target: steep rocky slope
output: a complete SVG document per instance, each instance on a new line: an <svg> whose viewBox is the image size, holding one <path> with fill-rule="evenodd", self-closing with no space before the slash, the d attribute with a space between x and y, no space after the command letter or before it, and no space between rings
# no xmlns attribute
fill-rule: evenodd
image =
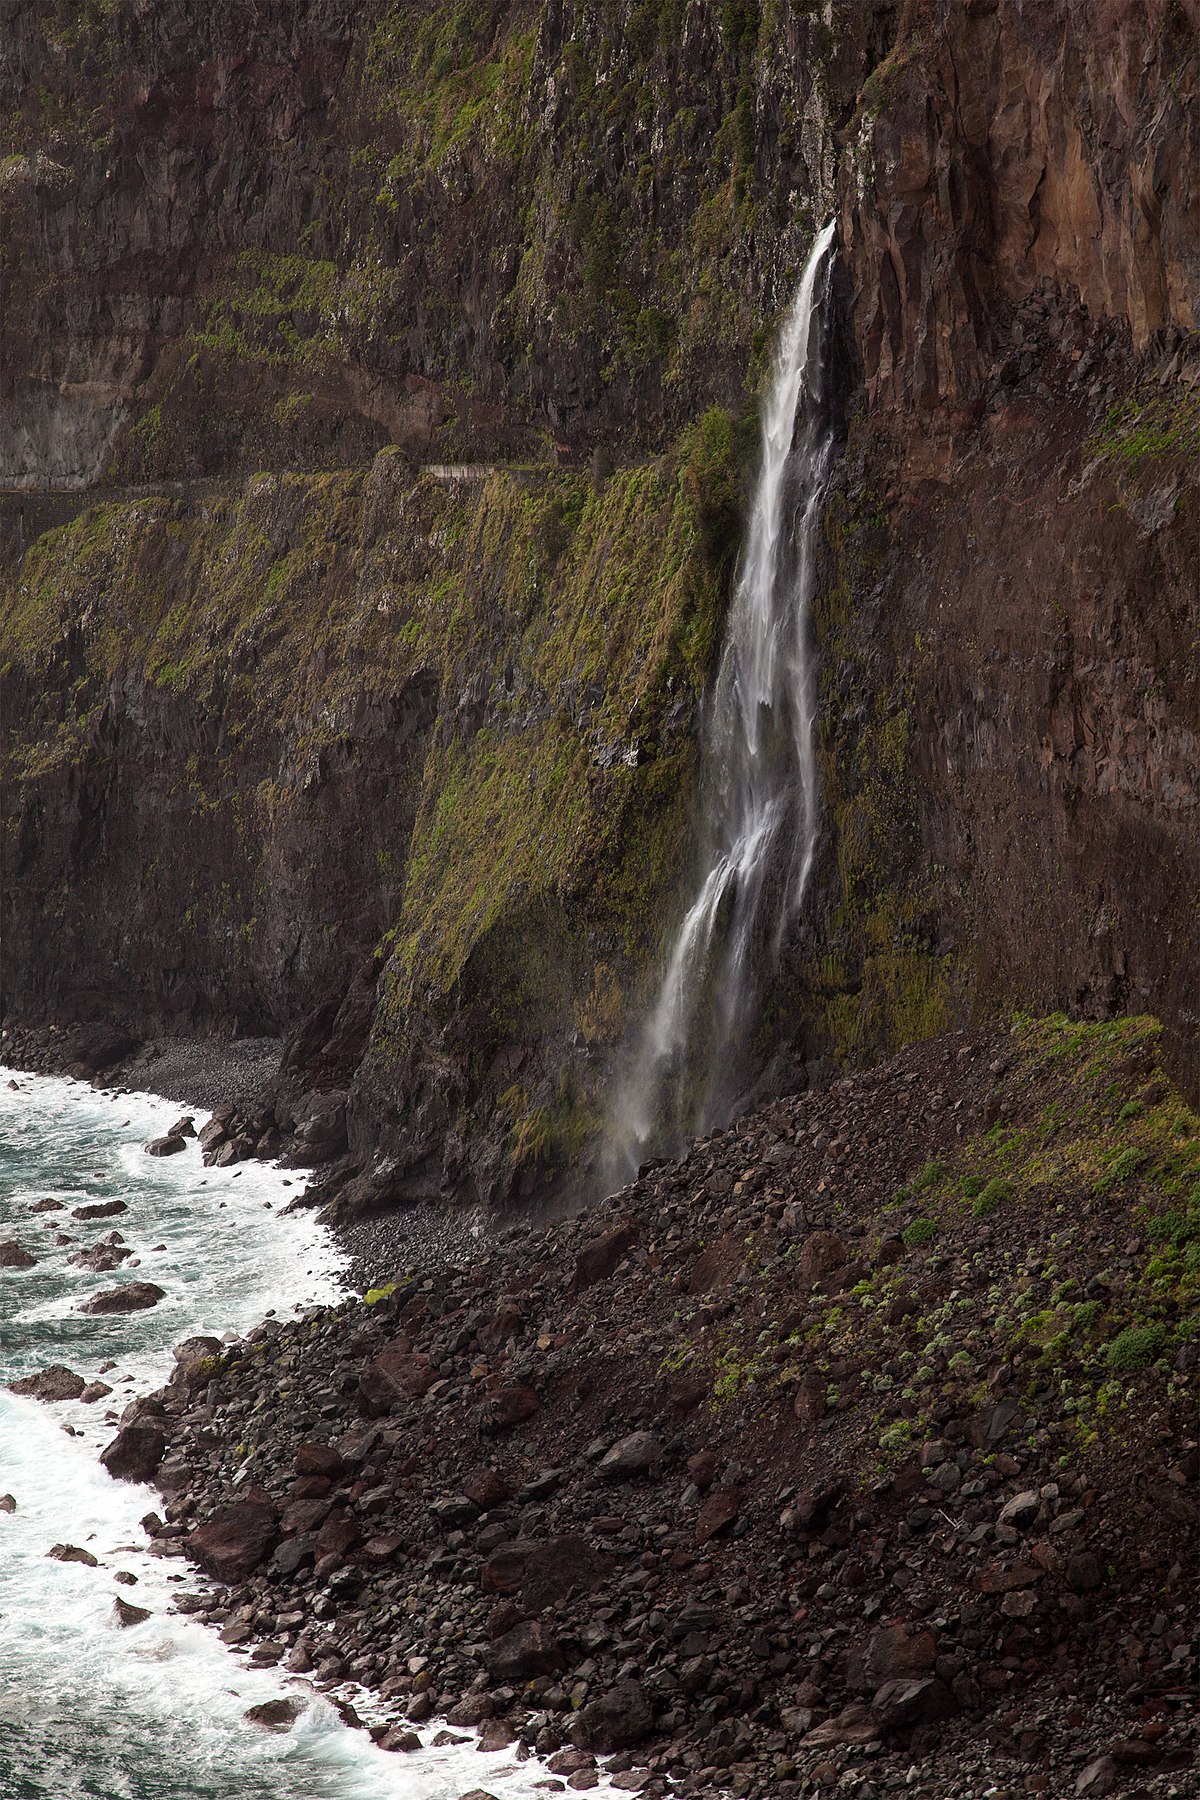
<svg viewBox="0 0 1200 1800"><path fill-rule="evenodd" d="M1200 1123L1161 1070L1159 1026L1146 1018L1083 1027L1059 1018L932 1040L821 1094L773 1102L574 1221L513 1230L462 1258L404 1266L404 1254L358 1232L379 1286L343 1307L264 1327L232 1350L210 1339L182 1347L172 1387L131 1404L107 1460L115 1474L156 1478L167 1506L147 1524L164 1554L187 1554L216 1581L180 1598L254 1661L369 1701L391 1749L436 1715L497 1751L535 1745L572 1790L596 1786L596 1756L616 1752L617 1787L770 1797L902 1791L943 1800L986 1793L1183 1794L1191 1777L1191 1570L1196 1516L1196 1296L1200 1273Z"/></svg>
<svg viewBox="0 0 1200 1800"><path fill-rule="evenodd" d="M352 1166L386 1159L378 1194L508 1198L554 1185L595 1139L613 1062L644 1001L686 874L699 696L712 667L753 455L753 398L772 324L822 212L840 218L837 370L846 441L827 509L818 607L825 832L812 897L751 1056L764 1093L794 1087L1006 1002L1160 1014L1178 1079L1196 1086L1200 563L1196 39L1187 7L1096 3L811 7L690 4L436 8L9 6L0 40L5 148L0 174L9 301L0 420L12 493L1 497L0 710L5 732L4 1003L8 1019L111 1017L135 1030L268 1030L289 1036L285 1086L347 1095ZM417 474L462 458L502 464L496 474Z"/></svg>

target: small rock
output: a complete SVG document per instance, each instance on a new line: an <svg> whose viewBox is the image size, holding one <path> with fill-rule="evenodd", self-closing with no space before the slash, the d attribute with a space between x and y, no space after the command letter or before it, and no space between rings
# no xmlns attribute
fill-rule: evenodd
<svg viewBox="0 0 1200 1800"><path fill-rule="evenodd" d="M288 1732L306 1708L306 1702L302 1699L287 1697L261 1703L247 1709L243 1715L246 1720L266 1730L278 1733Z"/></svg>
<svg viewBox="0 0 1200 1800"><path fill-rule="evenodd" d="M99 1566L97 1558L85 1549L74 1545L56 1544L47 1553L48 1558L64 1563L78 1563L94 1568Z"/></svg>
<svg viewBox="0 0 1200 1800"><path fill-rule="evenodd" d="M724 1486L712 1490L699 1511L694 1532L694 1541L698 1546L706 1543L729 1526L740 1513L743 1497L741 1489L734 1486Z"/></svg>
<svg viewBox="0 0 1200 1800"><path fill-rule="evenodd" d="M145 1146L145 1154L154 1157L166 1157L183 1152L186 1148L184 1137L168 1134L149 1142Z"/></svg>
<svg viewBox="0 0 1200 1800"><path fill-rule="evenodd" d="M151 1616L150 1610L133 1605L118 1596L113 1601L113 1611L117 1624L122 1628L131 1628L143 1622Z"/></svg>
<svg viewBox="0 0 1200 1800"><path fill-rule="evenodd" d="M1004 1505L999 1514L998 1524L1018 1530L1026 1530L1035 1523L1041 1507L1041 1500L1037 1490L1029 1490L1017 1494Z"/></svg>
<svg viewBox="0 0 1200 1800"><path fill-rule="evenodd" d="M639 1475L656 1471L661 1463L663 1452L661 1441L650 1432L640 1431L629 1435L613 1445L600 1462L599 1471L601 1475L611 1479L627 1479Z"/></svg>
<svg viewBox="0 0 1200 1800"><path fill-rule="evenodd" d="M26 1270L36 1265L36 1258L14 1240L0 1241L0 1269Z"/></svg>

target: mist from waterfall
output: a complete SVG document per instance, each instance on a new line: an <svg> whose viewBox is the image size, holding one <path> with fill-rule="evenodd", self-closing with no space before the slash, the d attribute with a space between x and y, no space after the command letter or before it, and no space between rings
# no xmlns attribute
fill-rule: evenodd
<svg viewBox="0 0 1200 1800"><path fill-rule="evenodd" d="M720 666L705 712L702 741L700 874L696 892L673 941L662 982L618 1092L608 1135L608 1175L626 1180L651 1149L671 1147L726 1118L737 1096L745 1034L758 1022L764 982L777 967L787 928L798 912L812 867L817 839L819 796L815 736L816 682L810 623L814 539L835 443L826 397L823 316L829 289L834 224L828 224L812 247L780 338L762 417L760 468Z"/></svg>

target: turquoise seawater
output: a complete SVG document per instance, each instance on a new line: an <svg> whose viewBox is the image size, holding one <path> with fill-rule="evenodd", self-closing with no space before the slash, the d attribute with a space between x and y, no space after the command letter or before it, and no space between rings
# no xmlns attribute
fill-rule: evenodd
<svg viewBox="0 0 1200 1800"><path fill-rule="evenodd" d="M247 1331L272 1308L280 1318L338 1295L339 1254L311 1215L280 1216L296 1180L257 1163L222 1172L203 1168L197 1146L169 1159L148 1158L143 1145L180 1115L180 1107L149 1096L110 1096L73 1082L0 1072L0 1241L15 1239L38 1260L29 1270L0 1270L0 1385L54 1362L112 1384L113 1394L94 1403L45 1405L0 1389L0 1495L11 1494L16 1510L0 1513L0 1800L443 1800L480 1787L504 1800L530 1794L545 1769L457 1745L407 1756L382 1753L297 1677L248 1669L207 1630L170 1608L173 1593L201 1586L201 1578L179 1560L153 1558L138 1520L162 1499L150 1488L111 1480L96 1458L129 1397L162 1385L172 1368L171 1347L189 1335ZM89 1294L128 1280L152 1280L167 1295L155 1308L127 1316L91 1317L78 1309ZM291 1733L268 1735L243 1719L247 1707L285 1693L305 1694L310 1702ZM68 1257L117 1229L134 1252L117 1273L94 1273ZM81 1223L71 1209L117 1198L128 1207L119 1217ZM117 1595L150 1610L150 1618L130 1630L118 1627L112 1606ZM82 1547L97 1559L96 1568L47 1556L58 1543ZM61 1200L62 1210L35 1214L30 1207L46 1197Z"/></svg>

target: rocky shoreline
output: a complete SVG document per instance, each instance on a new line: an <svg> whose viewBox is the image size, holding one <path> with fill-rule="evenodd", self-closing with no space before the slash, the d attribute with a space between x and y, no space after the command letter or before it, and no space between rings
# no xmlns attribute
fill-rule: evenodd
<svg viewBox="0 0 1200 1800"><path fill-rule="evenodd" d="M394 1283L291 1324L268 1320L243 1344L184 1346L171 1386L132 1404L105 1459L113 1473L156 1480L164 1502L145 1522L161 1554L189 1557L211 1580L178 1600L257 1664L306 1678L350 1705L360 1689L384 1715L372 1731L395 1750L415 1747L421 1732L479 1733L482 1747L550 1759L547 1786L790 1798L836 1789L867 1799L894 1791L943 1800L1018 1794L1183 1795L1193 1767L1190 1598L1197 1504L1195 1297L1200 1230L1200 1125L1161 1070L1153 1020L1084 1027L1053 1019L1000 1035L934 1039L824 1092L775 1102L576 1219L507 1229L465 1253L394 1269Z"/></svg>

